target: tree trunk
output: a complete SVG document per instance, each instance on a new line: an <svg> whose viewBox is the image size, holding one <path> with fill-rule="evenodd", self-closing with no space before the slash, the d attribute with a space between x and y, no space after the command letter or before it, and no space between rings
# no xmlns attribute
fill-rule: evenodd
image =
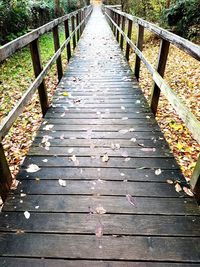
<svg viewBox="0 0 200 267"><path fill-rule="evenodd" d="M60 0L55 0L55 16L58 17L60 16Z"/></svg>

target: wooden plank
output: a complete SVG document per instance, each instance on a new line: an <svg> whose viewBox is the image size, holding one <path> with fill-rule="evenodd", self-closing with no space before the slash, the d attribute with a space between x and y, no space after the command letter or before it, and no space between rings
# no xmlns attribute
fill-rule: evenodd
<svg viewBox="0 0 200 267"><path fill-rule="evenodd" d="M168 215L199 215L199 209L197 204L192 199L178 198L164 198L142 197L135 197L135 206L131 205L127 200L126 196L99 196L101 197L93 196L71 195L27 195L23 197L15 195L14 200L12 196L8 198L7 202L4 205L3 210L4 212L11 211L23 211L28 210L30 213L35 212L52 212L81 213L89 214L91 211L95 211L97 207L101 206L105 209L107 214L135 214ZM20 200L23 200L23 203L20 203ZM37 205L40 207L36 210Z"/></svg>
<svg viewBox="0 0 200 267"><path fill-rule="evenodd" d="M100 115L99 112L95 113L68 113L66 110L66 113L61 113L63 114L49 112L45 117L45 119L66 119L64 118L71 119L112 119L124 120L131 119L149 119L150 121L150 118L154 119L151 113L117 113L108 114L110 113L105 114L101 113ZM151 121L152 123L152 120Z"/></svg>
<svg viewBox="0 0 200 267"><path fill-rule="evenodd" d="M158 61L157 68L157 72L161 75L159 76L164 77L165 67L166 67L167 59L169 51L170 44L169 42L165 40L161 40L161 42ZM158 84L154 84L152 90L151 95L150 106L152 110L153 114L156 114L158 105L158 103L160 95L160 88L156 85Z"/></svg>
<svg viewBox="0 0 200 267"><path fill-rule="evenodd" d="M133 263L135 267L160 267L162 263L162 267L186 267L197 266L200 264L198 263L178 263L172 262L168 263L158 262L151 262L121 261L120 259L120 262L114 261L102 261L104 260L99 261L91 260L93 261L83 260L74 260L44 259L37 259L23 258L19 258L11 257L13 258L4 257L0 257L0 263L2 267L16 267L16 265L22 267L45 267L43 266L54 267L56 266L61 267L94 267L92 266L99 267L133 267Z"/></svg>
<svg viewBox="0 0 200 267"><path fill-rule="evenodd" d="M131 235L164 236L178 236L199 237L199 217L195 216L168 216L162 215L158 216L152 215L127 215L105 214L101 216L101 222L104 227L104 235ZM1 213L0 216L1 222L0 231L15 232L19 229L22 231L34 233L40 232L47 233L60 233L89 234L94 234L97 225L99 221L99 215L95 214L85 215L86 214L50 213L31 213L31 220L25 220L23 212L6 212L7 217Z"/></svg>
<svg viewBox="0 0 200 267"><path fill-rule="evenodd" d="M55 26L53 29L53 35L54 43L54 47L55 53L59 50L60 46L59 36L58 27L59 26ZM56 61L57 69L58 81L60 81L63 75L62 61L61 56L60 54Z"/></svg>
<svg viewBox="0 0 200 267"><path fill-rule="evenodd" d="M0 241L2 256L14 256L45 257L75 259L82 259L80 258L89 259L93 258L96 259L112 259L143 260L166 261L169 259L171 261L200 262L199 258L200 240L195 238L179 237L136 237L124 237L118 238L114 236L103 236L100 240L93 236L69 235L33 234L24 234L20 235L10 234L0 234ZM191 245L194 250L187 250Z"/></svg>
<svg viewBox="0 0 200 267"><path fill-rule="evenodd" d="M144 169L113 168L102 167L97 170L96 168L90 166L87 168L83 168L85 167L80 168L68 167L60 167L58 168L54 167L48 168L50 167L45 167L41 168L38 172L34 173L27 173L26 169L22 169L19 174L17 178L20 180L29 180L33 179L34 181L38 176L42 180L54 179L53 180L60 178L61 179L84 180L82 179L89 180L93 180L98 179L110 181L111 180L121 181L125 180L130 181L157 182L161 182L166 183L167 179L174 181L179 180L183 185L185 181L183 176L179 170L174 170L162 169L160 175L155 175L155 170L150 168Z"/></svg>
<svg viewBox="0 0 200 267"><path fill-rule="evenodd" d="M30 49L31 53L32 61L34 72L36 78L39 76L42 71L42 65L40 55L39 47L39 43L38 39L36 39L30 43ZM43 79L41 83L38 87L38 90L40 102L41 107L43 116L45 116L49 106L48 99L47 91L46 87L45 82Z"/></svg>
<svg viewBox="0 0 200 267"><path fill-rule="evenodd" d="M68 195L66 194L75 195L101 195L124 196L128 193L136 197L162 197L164 198L186 196L183 191L178 194L176 191L174 186L170 185L166 182L165 183L139 182L132 182L128 181L121 176L122 181L106 181L101 179L91 180L66 180L66 187L61 187L58 179L54 180L41 180L43 181L31 180L23 181L18 187L14 195L21 194L21 192L26 194L43 195Z"/></svg>
<svg viewBox="0 0 200 267"><path fill-rule="evenodd" d="M155 147L151 148L145 148L141 147L135 148L134 147L128 148L123 148L117 149L113 148L96 148L98 147L84 148L74 147L72 148L73 152L71 152L69 147L54 147L50 146L48 150L44 147L33 147L29 153L30 156L37 156L41 155L48 156L55 156L53 155L62 156L69 156L73 154L77 156L94 156L99 157L106 153L111 157L120 157L126 154L128 158L146 157L161 158L167 158L174 157L172 153L169 150L156 148Z"/></svg>
<svg viewBox="0 0 200 267"><path fill-rule="evenodd" d="M156 144L157 140L159 144L159 142L160 137L163 141L163 134L162 134L158 132L130 132L123 134L125 133L111 132L95 132L87 131L83 132L55 131L51 132L47 131L39 131L37 136L41 138L42 138L46 135L49 135L54 138L63 139L69 139L73 140L78 139L89 139L87 140L96 139L111 139L109 140L118 139L123 139L131 141L129 140L133 138L134 138L139 141L138 142L140 147L143 147L143 141L140 140L153 140ZM128 131L126 126L121 130ZM66 121L70 123L69 119Z"/></svg>

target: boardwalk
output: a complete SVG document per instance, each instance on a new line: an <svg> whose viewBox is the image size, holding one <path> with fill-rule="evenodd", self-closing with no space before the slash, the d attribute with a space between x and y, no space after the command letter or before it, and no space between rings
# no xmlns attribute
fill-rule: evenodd
<svg viewBox="0 0 200 267"><path fill-rule="evenodd" d="M196 203L191 199L175 191L174 185L168 184L167 179L184 181L177 165L137 83L134 78L108 25L99 7L96 7L81 39L76 52L56 92L51 109L47 113L45 119L30 151L23 164L18 178L21 182L14 194L9 196L0 215L0 266L13 267L20 266L47 267L112 266L120 267L131 266L200 266L200 214ZM40 168L37 172L29 173L31 163L36 165Z"/></svg>

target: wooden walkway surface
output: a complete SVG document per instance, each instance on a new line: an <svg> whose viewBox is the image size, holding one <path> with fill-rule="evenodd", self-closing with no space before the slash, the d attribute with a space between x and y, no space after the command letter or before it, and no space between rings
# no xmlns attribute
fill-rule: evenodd
<svg viewBox="0 0 200 267"><path fill-rule="evenodd" d="M20 184L17 189L7 200L0 217L0 266L12 267L43 266L53 267L106 266L124 267L129 266L200 266L200 216L199 209L194 200L181 193L177 193L173 185L167 183L166 179L184 181L177 165L137 83L132 76L129 66L125 60L99 7L96 7L66 73L58 87L52 107L48 112L31 149L22 166L19 176ZM37 172L29 173L31 163L36 165L40 168Z"/></svg>

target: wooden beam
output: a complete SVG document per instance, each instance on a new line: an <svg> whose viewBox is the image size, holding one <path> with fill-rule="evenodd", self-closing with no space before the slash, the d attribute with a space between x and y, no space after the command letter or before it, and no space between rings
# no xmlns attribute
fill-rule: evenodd
<svg viewBox="0 0 200 267"><path fill-rule="evenodd" d="M141 51L143 50L143 46L144 32L144 27L140 25L138 25L137 43L136 45L139 50ZM136 53L135 69L135 71L134 71L136 79L139 81L140 67L141 61L140 56L139 58L137 54Z"/></svg>
<svg viewBox="0 0 200 267"><path fill-rule="evenodd" d="M132 28L133 22L130 20L128 20L128 32L127 36L130 40L131 38L132 32ZM127 61L129 61L130 49L130 45L127 41L126 48L126 57Z"/></svg>
<svg viewBox="0 0 200 267"><path fill-rule="evenodd" d="M5 156L3 146L1 142L0 144L0 195L3 201L5 201L7 195L9 191L10 187L12 183L12 176L10 172L8 164Z"/></svg>
<svg viewBox="0 0 200 267"><path fill-rule="evenodd" d="M76 14L76 26L78 27L80 22L79 21L79 14L80 13ZM77 43L79 41L80 37L80 30L81 29L77 30Z"/></svg>
<svg viewBox="0 0 200 267"><path fill-rule="evenodd" d="M76 31L75 30L75 19L73 15L71 18L71 22L72 32ZM73 38L73 49L77 48L76 47L76 37L74 33Z"/></svg>
<svg viewBox="0 0 200 267"><path fill-rule="evenodd" d="M58 26L55 26L53 29L54 46L55 53L59 50L60 46L59 35L58 29ZM60 54L56 61L57 69L58 80L60 81L62 79L63 73L62 63L61 54Z"/></svg>
<svg viewBox="0 0 200 267"><path fill-rule="evenodd" d="M53 34L54 46L55 54L58 51L60 47L60 43L58 30L58 26L55 26L53 29ZM60 55L57 59L56 62L57 68L58 80L59 82L62 78L63 74L62 64L61 53Z"/></svg>
<svg viewBox="0 0 200 267"><path fill-rule="evenodd" d="M123 33L125 29L125 25L126 19L123 15L122 18L122 29ZM121 35L120 46L123 51L124 42L124 38L122 34Z"/></svg>
<svg viewBox="0 0 200 267"><path fill-rule="evenodd" d="M42 67L40 55L39 44L38 38L30 43L30 49L31 53L32 61L34 72L36 78L39 76L42 71L43 68ZM44 79L40 85L39 84L38 90L40 102L41 107L43 116L44 117L47 111L49 106L48 99L47 91Z"/></svg>
<svg viewBox="0 0 200 267"><path fill-rule="evenodd" d="M165 67L166 67L167 59L168 56L170 43L169 42L165 40L161 40L160 49L159 54L157 68L157 72L161 75L159 76L164 77ZM155 115L157 111L158 103L160 95L160 88L156 85L158 84L154 83L151 94L150 106L154 115Z"/></svg>
<svg viewBox="0 0 200 267"><path fill-rule="evenodd" d="M70 35L69 28L69 19L68 19L64 22L65 30L65 38L68 39ZM68 63L71 57L71 45L69 41L66 47L67 47L67 55Z"/></svg>
<svg viewBox="0 0 200 267"><path fill-rule="evenodd" d="M119 14L118 13L116 17L117 23L117 25L120 27L121 18ZM119 43L119 32L117 29L117 34L116 38Z"/></svg>
<svg viewBox="0 0 200 267"><path fill-rule="evenodd" d="M194 171L192 175L192 177L190 181L190 184L191 188L195 194L196 199L199 201L200 201L200 154L199 157L195 167Z"/></svg>

